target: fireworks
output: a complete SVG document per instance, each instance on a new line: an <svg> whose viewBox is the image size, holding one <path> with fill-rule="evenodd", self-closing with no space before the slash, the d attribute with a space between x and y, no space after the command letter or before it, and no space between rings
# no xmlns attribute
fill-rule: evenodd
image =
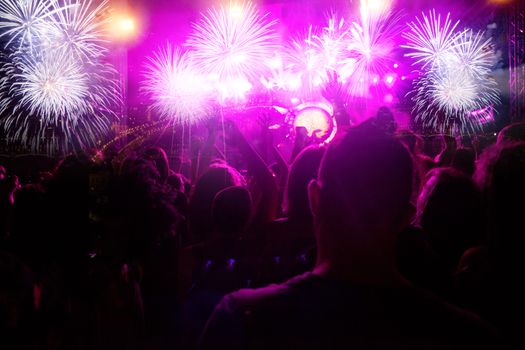
<svg viewBox="0 0 525 350"><path fill-rule="evenodd" d="M304 38L299 38L292 41L287 51L287 62L286 69L295 79L298 83L298 87L302 87L302 93L306 95L318 90L326 79L327 75L327 66L322 51L322 47L320 44L314 28L310 26Z"/></svg>
<svg viewBox="0 0 525 350"><path fill-rule="evenodd" d="M180 49L169 46L160 51L150 58L146 68L143 90L148 97L153 101L151 108L158 113L162 117L170 120L179 124L193 124L209 116L211 112L210 107L209 85L193 66L188 53L182 53Z"/></svg>
<svg viewBox="0 0 525 350"><path fill-rule="evenodd" d="M98 6L93 6L92 0L64 0L64 7L61 11L57 11L54 16L56 20L52 21L48 27L48 33L47 44L64 51L65 53L88 61L104 55L106 50L103 45L106 41L105 37L104 28L108 21L108 16L100 18L106 9L108 4L108 0L101 1Z"/></svg>
<svg viewBox="0 0 525 350"><path fill-rule="evenodd" d="M428 17L423 14L423 21L418 20L419 26L413 23L409 25L411 32L403 34L405 38L409 39L409 44L402 47L412 50L405 56L415 59L415 65L421 65L421 77L414 82L413 95L412 99L415 103L414 111L417 119L425 126L441 132L457 132L461 133L474 131L482 126L485 113L487 118L492 112L493 106L500 102L496 82L490 74L495 61L495 56L491 39L484 39L483 33L466 29L454 34L454 30L458 25L459 21L453 25L448 14L442 26L440 15L436 15L435 11L431 11ZM486 111L476 113L477 118L472 118L472 111Z"/></svg>
<svg viewBox="0 0 525 350"><path fill-rule="evenodd" d="M79 62L57 51L46 54L42 60L34 60L32 56L22 58L18 66L21 72L14 74L17 82L13 84L13 90L16 98L20 98L20 104L32 115L38 115L46 119L58 118L85 114L91 107L86 103L89 91L88 79Z"/></svg>
<svg viewBox="0 0 525 350"><path fill-rule="evenodd" d="M448 13L442 26L441 15L432 10L428 16L422 13L423 21L416 17L417 23L413 22L407 24L411 31L403 34L403 37L410 42L406 45L400 46L411 51L405 55L416 60L415 64L421 64L424 70L427 66L431 69L440 64L447 61L450 53L457 45L455 30L459 23L459 20L453 24L450 18L450 13Z"/></svg>
<svg viewBox="0 0 525 350"><path fill-rule="evenodd" d="M47 20L55 14L64 9L57 6L56 0L5 0L0 3L0 25L1 37L7 36L9 38L5 46L6 48L17 42L19 43L18 49L20 49L25 45L31 48L36 40L39 39L45 30Z"/></svg>
<svg viewBox="0 0 525 350"><path fill-rule="evenodd" d="M261 15L251 2L240 5L231 5L227 7L223 6L218 9L211 9L194 25L194 29L186 43L198 69L211 76L218 86L218 90L222 91L223 97L234 96L240 91L241 93L250 87L252 82L258 81L265 69L264 63L271 58L276 47L273 42L275 35L273 28L275 21L268 20L266 15Z"/></svg>
<svg viewBox="0 0 525 350"><path fill-rule="evenodd" d="M345 59L341 61L341 66L339 70L339 75L341 79L349 81L348 88L350 96L367 96L370 85L378 82L381 76L388 72L388 68L393 64L393 54L395 47L395 39L400 31L400 27L398 26L399 16L388 11L382 7L371 11L367 1L361 0L360 20L352 23L349 30L349 39L347 49L345 52Z"/></svg>
<svg viewBox="0 0 525 350"><path fill-rule="evenodd" d="M121 103L115 68L104 62L108 51L104 47L105 38L102 28L106 20L105 14L108 2L104 0L96 7L91 0L77 0L25 0L21 1L3 1L0 5L0 36L6 37L7 42L0 67L3 76L0 80L0 111L4 117L0 121L9 139L21 142L35 150L42 150L41 146L50 153L65 152L94 145L108 132L111 118L116 116L114 111Z"/></svg>

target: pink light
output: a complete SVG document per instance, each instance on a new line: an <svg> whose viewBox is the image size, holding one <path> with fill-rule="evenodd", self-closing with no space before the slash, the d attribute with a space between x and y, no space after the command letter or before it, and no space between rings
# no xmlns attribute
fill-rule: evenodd
<svg viewBox="0 0 525 350"><path fill-rule="evenodd" d="M396 70L399 66L396 62L393 66Z"/></svg>
<svg viewBox="0 0 525 350"><path fill-rule="evenodd" d="M396 77L394 74L387 74L384 79L385 85L387 85L388 88L392 88L393 87L395 83Z"/></svg>
<svg viewBox="0 0 525 350"><path fill-rule="evenodd" d="M392 94L388 94L384 96L384 103L389 104L391 104L393 102L393 98L394 99Z"/></svg>

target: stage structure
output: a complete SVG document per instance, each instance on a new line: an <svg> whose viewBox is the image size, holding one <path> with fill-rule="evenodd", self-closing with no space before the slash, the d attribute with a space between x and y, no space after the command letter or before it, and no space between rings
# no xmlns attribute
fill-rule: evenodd
<svg viewBox="0 0 525 350"><path fill-rule="evenodd" d="M517 0L515 5L509 9L509 27L508 31L509 35L509 88L510 118L512 122L521 121L525 121L525 3Z"/></svg>

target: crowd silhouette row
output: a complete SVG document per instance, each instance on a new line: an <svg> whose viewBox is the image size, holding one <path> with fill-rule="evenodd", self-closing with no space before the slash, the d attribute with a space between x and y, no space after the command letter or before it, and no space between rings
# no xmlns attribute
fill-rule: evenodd
<svg viewBox="0 0 525 350"><path fill-rule="evenodd" d="M8 167L0 166L0 345L1 349L375 349L521 348L524 310L523 253L525 202L525 124L512 124L501 130L492 143L476 142L476 138L442 136L437 155L428 153L424 138L377 117L340 131L329 146L314 145L298 139L288 162L276 147L265 161L232 122L226 136L213 127L196 156L187 160L187 168L171 169L164 150L155 146L121 157L114 154L76 154L62 159L53 172L43 172L23 185ZM238 160L233 167L215 146L219 136L237 150Z"/></svg>

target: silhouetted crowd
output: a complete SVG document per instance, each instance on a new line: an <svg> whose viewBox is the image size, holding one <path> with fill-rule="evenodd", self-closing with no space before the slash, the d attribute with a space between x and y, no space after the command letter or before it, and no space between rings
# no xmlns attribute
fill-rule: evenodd
<svg viewBox="0 0 525 350"><path fill-rule="evenodd" d="M512 124L503 129L492 142L481 142L475 137L440 137L438 146L407 130L398 130L394 122L378 117L341 131L328 146L315 145L298 136L290 161L275 146L265 161L237 127L230 121L223 136L218 128L211 128L200 146L171 170L164 149L155 146L126 153L91 153L71 155L60 161L53 172L43 172L23 185L9 169L0 165L0 349L383 349L522 348L525 310L524 255L525 179L525 124ZM236 161L228 163L216 146L220 139L236 150Z"/></svg>

